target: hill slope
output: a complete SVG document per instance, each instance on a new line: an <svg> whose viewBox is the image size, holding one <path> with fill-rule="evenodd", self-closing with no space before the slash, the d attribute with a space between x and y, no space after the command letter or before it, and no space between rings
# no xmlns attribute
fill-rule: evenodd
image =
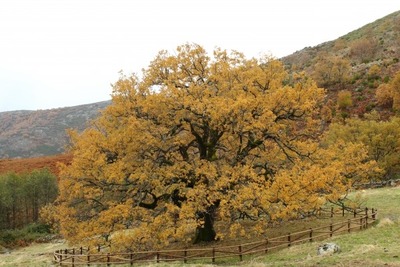
<svg viewBox="0 0 400 267"><path fill-rule="evenodd" d="M361 116L365 113L375 109L387 117L392 115L392 110L383 108L377 106L375 96L375 90L381 84L389 81L400 68L400 10L349 33L335 40L326 42L317 46L305 48L281 59L287 67L288 71L304 71L316 80L319 86L328 89L328 99L332 99L335 104L339 90L349 90L352 95L353 105L349 110L350 116ZM33 111L17 111L0 113L0 158L18 158L35 157L59 154L64 152L64 147L67 143L66 129L71 128L82 130L87 126L88 121L96 117L101 110L112 102L106 101L92 104L57 109Z"/></svg>
<svg viewBox="0 0 400 267"><path fill-rule="evenodd" d="M72 128L81 131L87 127L89 121L98 116L100 111L110 104L110 100L96 103L48 110L28 111L22 111L0 112L0 158L19 158L36 157L59 154L64 152L64 148L68 141L66 130Z"/></svg>
<svg viewBox="0 0 400 267"><path fill-rule="evenodd" d="M341 90L346 90L351 91L354 105L350 112L353 115L361 116L366 112L377 109L381 112L386 113L391 111L379 109L376 104L375 95L375 90L380 84L388 82L400 68L400 10L366 25L343 36L335 40L323 43L314 47L307 47L281 59L286 64L288 71L304 71L316 80L319 86L327 89L329 98L336 101L337 92Z"/></svg>

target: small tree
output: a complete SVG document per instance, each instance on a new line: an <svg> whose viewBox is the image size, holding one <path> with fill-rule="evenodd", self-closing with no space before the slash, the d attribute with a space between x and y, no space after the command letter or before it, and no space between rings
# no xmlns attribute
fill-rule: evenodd
<svg viewBox="0 0 400 267"><path fill-rule="evenodd" d="M373 59L376 53L377 49L377 42L372 38L367 38L363 39L360 39L354 42L351 46L351 53L350 51L351 56L363 63L367 63Z"/></svg>
<svg viewBox="0 0 400 267"><path fill-rule="evenodd" d="M397 111L400 111L400 71L398 72L397 72L393 79L390 83L392 95L393 97L393 109Z"/></svg>
<svg viewBox="0 0 400 267"><path fill-rule="evenodd" d="M353 103L352 100L351 92L346 90L345 90L338 92L338 97L337 101L338 107L340 110L345 110L352 106Z"/></svg>
<svg viewBox="0 0 400 267"><path fill-rule="evenodd" d="M393 94L391 86L385 83L383 83L378 87L375 94L378 105L382 107L388 107L392 108L393 104Z"/></svg>
<svg viewBox="0 0 400 267"><path fill-rule="evenodd" d="M399 163L400 165L400 122L399 118L393 118L388 121L383 122L376 119L377 113L366 114L366 120L354 119L347 120L345 125L335 123L330 125L330 128L326 135L326 141L328 145L336 144L338 142L343 141L349 144L360 144L364 145L368 152L368 158L371 160L376 161L382 172L381 178L386 179L390 179L400 172ZM370 178L378 178L373 176Z"/></svg>

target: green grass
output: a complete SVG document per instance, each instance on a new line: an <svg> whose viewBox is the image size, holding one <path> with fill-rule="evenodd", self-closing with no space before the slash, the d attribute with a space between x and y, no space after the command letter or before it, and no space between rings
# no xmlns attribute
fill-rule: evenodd
<svg viewBox="0 0 400 267"><path fill-rule="evenodd" d="M364 205L368 207L373 207L378 209L378 220L376 225L364 231L354 233L335 236L322 242L309 243L296 246L275 253L254 258L249 263L241 266L346 266L400 266L400 246L398 245L400 237L400 188L381 188L383 189L363 190L361 193L366 200ZM323 257L317 255L317 246L324 242L336 242L341 248L341 253Z"/></svg>
<svg viewBox="0 0 400 267"><path fill-rule="evenodd" d="M321 241L292 246L292 247L275 252L257 256L245 257L243 262L240 262L236 259L217 260L216 266L252 266L256 267L273 266L358 266L366 267L371 266L400 266L400 246L398 245L400 237L400 188L383 188L381 189L365 190L361 191L364 206L378 209L378 220L376 224L368 229L363 231L340 235ZM0 254L0 266L51 266L52 252L57 249L65 248L66 244L61 243L47 243L45 244L37 244L19 250L13 251L9 254ZM329 256L317 256L317 247L324 242L336 242L341 248L342 252ZM182 263L156 263L145 265L149 267L186 267L215 266L208 262L202 262L192 263L190 262L186 264ZM304 224L299 226L304 229Z"/></svg>
<svg viewBox="0 0 400 267"><path fill-rule="evenodd" d="M400 236L400 188L383 188L379 189L364 190L359 192L364 200L363 206L365 206L378 209L378 220L375 226L363 231L349 234L338 235L326 240L298 245L269 254L248 258L243 262L239 263L234 261L221 263L217 264L221 266L252 266L256 267L277 266L358 266L366 267L373 266L400 266L400 248L399 244ZM330 256L317 256L317 247L324 242L336 242L341 248L341 252ZM213 266L207 263L201 264L178 264L163 264L159 265L153 264L147 266L179 267L188 266L192 267L197 266Z"/></svg>

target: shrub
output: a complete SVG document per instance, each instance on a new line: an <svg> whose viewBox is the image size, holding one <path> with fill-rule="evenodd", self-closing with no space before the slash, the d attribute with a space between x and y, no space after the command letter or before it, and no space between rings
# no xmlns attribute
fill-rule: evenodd
<svg viewBox="0 0 400 267"><path fill-rule="evenodd" d="M389 107L391 108L393 104L393 99L392 90L390 86L388 84L384 83L380 85L379 85L375 93L376 101L380 107Z"/></svg>
<svg viewBox="0 0 400 267"><path fill-rule="evenodd" d="M345 110L351 106L353 105L351 93L352 92L345 90L338 92L338 96L337 103L340 110Z"/></svg>
<svg viewBox="0 0 400 267"><path fill-rule="evenodd" d="M50 230L49 226L42 224L37 223L33 223L21 229L16 229L10 230L0 231L0 245L8 247L19 247L28 245L33 242L49 234Z"/></svg>

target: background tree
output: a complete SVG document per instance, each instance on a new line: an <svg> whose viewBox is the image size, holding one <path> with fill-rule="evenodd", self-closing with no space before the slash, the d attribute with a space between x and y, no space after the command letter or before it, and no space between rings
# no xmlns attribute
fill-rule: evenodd
<svg viewBox="0 0 400 267"><path fill-rule="evenodd" d="M390 85L386 83L382 83L384 84L380 84L377 89L375 95L378 105L382 107L387 107L392 108L393 104L393 94L392 89Z"/></svg>
<svg viewBox="0 0 400 267"><path fill-rule="evenodd" d="M377 89L376 94L377 101L380 106L387 107L387 106L392 107L395 111L399 111L400 109L400 72L397 72L393 78L389 83L384 83L380 85Z"/></svg>
<svg viewBox="0 0 400 267"><path fill-rule="evenodd" d="M368 63L370 61L374 59L377 49L377 44L376 40L374 40L372 36L368 38L360 39L356 41L351 45L350 54L352 57L360 62L364 63Z"/></svg>
<svg viewBox="0 0 400 267"><path fill-rule="evenodd" d="M11 173L4 174L0 176L0 229L12 229L19 228L33 222L37 222L39 218L39 212L40 208L54 201L58 194L57 178L47 170L43 170L35 170L30 173L25 173L21 174Z"/></svg>
<svg viewBox="0 0 400 267"><path fill-rule="evenodd" d="M338 56L330 56L322 53L317 59L317 63L315 64L313 73L313 77L317 82L319 86L329 86L337 84L342 88L350 78L351 69L350 62L346 59L342 58Z"/></svg>
<svg viewBox="0 0 400 267"><path fill-rule="evenodd" d="M339 92L337 98L337 106L341 116L343 120L344 120L349 117L349 109L353 104L351 92L347 90L343 90Z"/></svg>
<svg viewBox="0 0 400 267"><path fill-rule="evenodd" d="M335 154L334 150L318 147L321 124L318 114L325 92L303 75L290 85L283 85L287 75L280 61L269 59L247 59L240 53L216 49L211 59L200 45L183 45L172 55L162 50L144 72L141 81L134 75L129 77L123 76L113 86L112 103L94 123L92 127L81 134L71 133L73 160L72 165L62 167L60 178L59 217L62 234L72 242L84 242L97 245L107 243L118 249L134 250L166 245L173 240L201 242L223 237L218 227L229 228L231 235L244 234L240 229L245 219L257 221L252 231L259 233L266 226L266 222L280 218L291 217L316 208L328 198L336 198L346 186L335 186L344 182L344 165L336 164L336 178L332 178L320 153ZM352 162L362 166L366 158L354 157ZM296 174L301 170L305 174L300 177ZM323 190L327 185L331 189Z"/></svg>
<svg viewBox="0 0 400 267"><path fill-rule="evenodd" d="M391 89L393 96L393 109L397 111L400 111L400 71L398 72L397 72L393 79L390 83Z"/></svg>
<svg viewBox="0 0 400 267"><path fill-rule="evenodd" d="M378 177L388 180L394 178L399 175L400 171L399 167L400 161L400 118L393 118L388 121L381 121L376 118L379 117L375 112L371 114L367 114L365 120L355 119L351 119L347 120L345 125L338 123L331 124L329 130L326 135L326 140L327 144L331 145L341 141L348 143L363 144L368 151L369 159L376 161L384 173ZM378 178L373 176L370 178Z"/></svg>

